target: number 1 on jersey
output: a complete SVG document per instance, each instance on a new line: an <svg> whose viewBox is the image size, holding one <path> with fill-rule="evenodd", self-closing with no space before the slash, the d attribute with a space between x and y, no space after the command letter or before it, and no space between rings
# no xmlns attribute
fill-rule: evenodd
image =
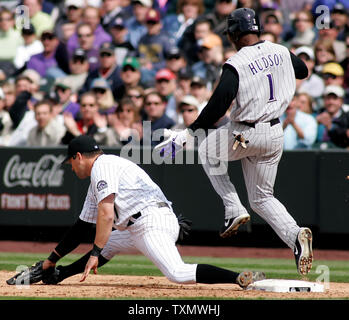
<svg viewBox="0 0 349 320"><path fill-rule="evenodd" d="M274 96L274 84L272 74L267 74L269 85L270 92L270 96L268 102L272 102L277 100L276 99Z"/></svg>

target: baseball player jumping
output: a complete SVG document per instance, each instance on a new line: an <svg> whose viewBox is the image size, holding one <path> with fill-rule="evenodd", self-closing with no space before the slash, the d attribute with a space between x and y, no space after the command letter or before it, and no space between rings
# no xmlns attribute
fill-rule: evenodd
<svg viewBox="0 0 349 320"><path fill-rule="evenodd" d="M54 270L55 263L61 258L56 249L44 263L40 262L27 272L16 276L8 280L7 284L14 284L27 276L31 284L43 280L47 283L57 283L67 276L84 271L80 281L85 281L91 269L97 272L97 267L107 262L116 254L125 253L141 252L152 261L169 280L178 283L188 284L193 283L234 283L245 289L250 283L266 278L264 273L248 271L238 273L210 265L202 264L190 264L184 263L175 244L178 238L180 230L178 220L172 209L171 204L160 189L141 168L132 162L114 155L105 155L92 137L82 135L72 140L68 147L68 155L64 162L69 163L77 176L81 179L90 177L90 184L80 218L85 223L96 223L96 234L92 251L71 266L69 271L60 269ZM71 245L65 240L65 249L57 250L66 252ZM49 278L55 272L56 278ZM85 262L85 266L80 262Z"/></svg>
<svg viewBox="0 0 349 320"><path fill-rule="evenodd" d="M230 180L227 170L229 161L241 160L243 173L251 209L260 215L274 230L279 236L294 252L298 272L304 276L310 271L313 259L312 246L312 231L308 228L300 228L285 208L273 195L273 190L278 164L282 155L283 145L283 131L279 119L286 109L295 92L295 78L304 79L309 74L306 65L285 47L268 41L259 41L260 28L257 17L252 9L241 8L234 11L228 16L226 34L238 51L225 62L220 80L208 103L195 122L187 129L180 132L165 130L165 140L155 148L165 157L183 148L189 134L195 135L196 129L208 129L224 115L235 99L231 114L231 122L210 133L199 147L200 160L214 188L223 200L225 208L225 222L220 233L221 237L227 237L237 232L238 228L250 219L250 215L241 203L235 188Z"/></svg>

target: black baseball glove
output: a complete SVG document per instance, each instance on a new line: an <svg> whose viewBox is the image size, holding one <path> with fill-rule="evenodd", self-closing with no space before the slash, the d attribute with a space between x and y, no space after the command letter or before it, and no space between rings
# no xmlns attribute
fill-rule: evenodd
<svg viewBox="0 0 349 320"><path fill-rule="evenodd" d="M183 241L184 238L189 235L191 229L192 221L186 218L182 215L178 215L180 216L177 216L178 222L180 227L178 241Z"/></svg>
<svg viewBox="0 0 349 320"><path fill-rule="evenodd" d="M26 284L26 283L33 284L39 282L50 275L54 272L55 268L51 267L45 270L43 270L43 261L39 261L34 265L27 269L17 274L11 278L6 281L7 285Z"/></svg>

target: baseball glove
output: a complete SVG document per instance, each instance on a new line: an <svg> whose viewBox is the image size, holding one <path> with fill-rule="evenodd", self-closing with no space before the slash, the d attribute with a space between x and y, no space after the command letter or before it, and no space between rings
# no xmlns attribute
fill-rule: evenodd
<svg viewBox="0 0 349 320"><path fill-rule="evenodd" d="M178 222L180 227L178 240L181 241L187 236L188 236L191 229L192 221L186 218L182 215L178 215L180 216L177 216Z"/></svg>
<svg viewBox="0 0 349 320"><path fill-rule="evenodd" d="M17 274L5 282L9 285L23 284L26 283L33 284L39 282L54 272L54 268L52 267L45 270L43 270L43 261L39 261L34 265L27 269Z"/></svg>

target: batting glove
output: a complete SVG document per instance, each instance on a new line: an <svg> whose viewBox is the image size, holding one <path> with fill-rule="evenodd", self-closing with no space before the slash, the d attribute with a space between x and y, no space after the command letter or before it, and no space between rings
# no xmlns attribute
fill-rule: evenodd
<svg viewBox="0 0 349 320"><path fill-rule="evenodd" d="M159 152L161 157L167 157L171 156L173 160L174 159L177 152L179 152L184 146L186 144L189 133L188 129L186 129L182 131L175 131L168 129L164 129L164 138L165 140L161 143L154 147L155 151Z"/></svg>

